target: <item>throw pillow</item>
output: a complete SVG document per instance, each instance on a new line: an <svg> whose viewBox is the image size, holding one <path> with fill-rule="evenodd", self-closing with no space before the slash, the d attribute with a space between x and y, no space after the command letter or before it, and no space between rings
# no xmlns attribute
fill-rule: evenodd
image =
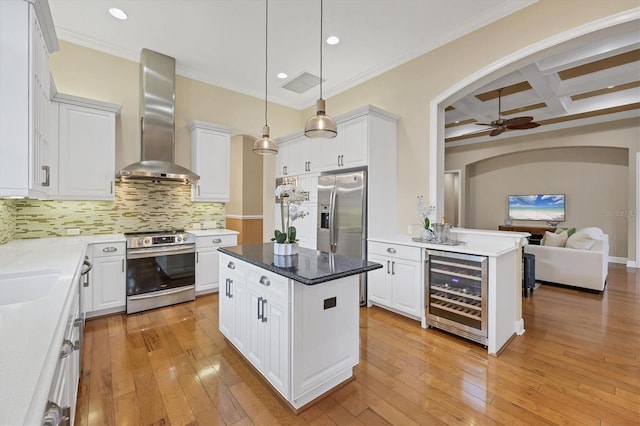
<svg viewBox="0 0 640 426"><path fill-rule="evenodd" d="M567 231L569 237L570 237L576 232L576 228L557 228L555 232L557 234L559 234L564 231Z"/></svg>
<svg viewBox="0 0 640 426"><path fill-rule="evenodd" d="M571 248L583 250L590 250L594 246L597 241L602 239L603 232L600 228L592 227L588 227L580 230L576 232L568 239L566 243L566 247Z"/></svg>
<svg viewBox="0 0 640 426"><path fill-rule="evenodd" d="M559 234L548 232L550 231L545 231L545 239L544 246L561 247L565 247L568 237L567 231L563 231Z"/></svg>

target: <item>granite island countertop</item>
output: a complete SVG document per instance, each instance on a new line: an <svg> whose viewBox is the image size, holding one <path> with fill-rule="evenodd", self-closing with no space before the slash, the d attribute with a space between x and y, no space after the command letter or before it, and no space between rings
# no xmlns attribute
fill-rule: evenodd
<svg viewBox="0 0 640 426"><path fill-rule="evenodd" d="M313 285L382 268L381 264L360 259L321 251L308 249L300 247L298 254L290 256L275 256L273 252L273 243L256 244L217 248L220 252L280 275L284 276L306 285ZM280 264L285 266L276 266L276 263Z"/></svg>

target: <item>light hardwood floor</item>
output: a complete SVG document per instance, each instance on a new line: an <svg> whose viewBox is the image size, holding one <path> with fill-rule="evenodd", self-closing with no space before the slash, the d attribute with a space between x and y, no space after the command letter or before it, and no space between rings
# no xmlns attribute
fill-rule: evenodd
<svg viewBox="0 0 640 426"><path fill-rule="evenodd" d="M239 355L230 348L218 330L218 294L200 297L196 301L133 315L118 315L87 321L76 425L114 425L317 424L328 425L497 424L514 425L555 424L640 425L640 271L611 264L607 288L602 296L563 288L543 286L523 302L526 333L514 339L499 357L488 356L483 347L438 331L421 329L418 323L377 308L361 308L360 338L361 358L355 380L297 416L286 409Z"/></svg>

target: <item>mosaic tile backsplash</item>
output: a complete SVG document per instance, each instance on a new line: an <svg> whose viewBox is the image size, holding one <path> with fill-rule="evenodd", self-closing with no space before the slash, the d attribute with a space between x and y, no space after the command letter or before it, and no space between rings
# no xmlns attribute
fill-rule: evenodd
<svg viewBox="0 0 640 426"><path fill-rule="evenodd" d="M81 235L102 234L170 229L192 229L194 223L201 224L205 221L217 221L219 227L225 227L225 203L191 203L191 187L186 185L157 184L138 182L128 182L115 184L115 202L101 201L47 201L27 199L8 200L9 207L0 206L0 216L3 222L0 237L8 236L8 240L13 239L66 236L69 228L79 228ZM13 220L13 234L4 227L5 215L9 224Z"/></svg>
<svg viewBox="0 0 640 426"><path fill-rule="evenodd" d="M6 199L0 199L0 244L3 244L13 239L14 238L15 220L15 204L14 200Z"/></svg>

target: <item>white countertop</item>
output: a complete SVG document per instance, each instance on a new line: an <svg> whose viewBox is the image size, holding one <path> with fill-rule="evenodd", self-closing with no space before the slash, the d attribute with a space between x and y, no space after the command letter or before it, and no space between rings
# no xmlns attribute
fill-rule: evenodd
<svg viewBox="0 0 640 426"><path fill-rule="evenodd" d="M203 236L226 235L236 235L240 233L234 230L224 229L200 229L198 230L188 230L187 232L192 234L196 236L196 237Z"/></svg>
<svg viewBox="0 0 640 426"><path fill-rule="evenodd" d="M42 418L60 349L67 318L74 302L70 297L75 289L88 243L125 241L123 234L87 236L46 238L10 241L0 247L0 280L37 272L57 274L57 281L46 296L36 300L0 306L0 393L0 425L41 424Z"/></svg>
<svg viewBox="0 0 640 426"><path fill-rule="evenodd" d="M457 245L437 244L412 240L413 236L400 234L385 238L376 238L372 237L367 240L391 244L398 244L428 249L494 257L498 257L513 250L517 249L526 235L522 233L457 228L452 231L456 233L458 239L465 244Z"/></svg>

